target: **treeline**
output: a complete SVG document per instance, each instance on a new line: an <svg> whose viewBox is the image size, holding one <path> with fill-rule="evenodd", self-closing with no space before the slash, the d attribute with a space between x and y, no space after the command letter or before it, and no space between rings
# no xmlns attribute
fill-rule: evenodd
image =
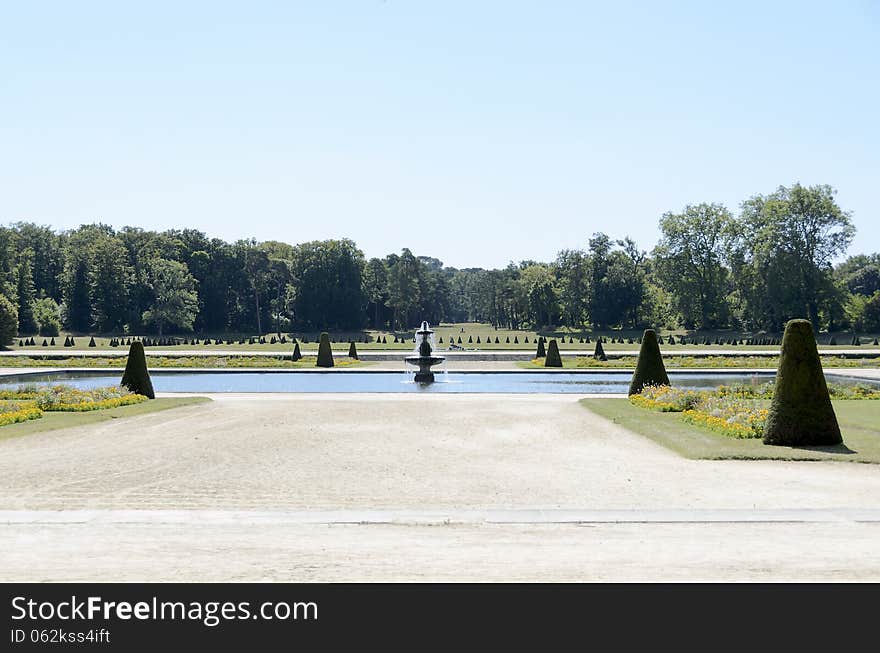
<svg viewBox="0 0 880 653"><path fill-rule="evenodd" d="M351 240L316 241L295 245L247 240L229 243L190 229L156 232L130 227L117 230L99 223L61 232L24 221L0 228L0 312L14 313L19 334L56 335L63 327L75 332L126 333L264 333L303 329L409 328L423 318L431 321L483 321L510 328L566 325L579 328L660 328L778 330L789 318L806 317L825 330L880 331L880 254L851 257L835 268L831 263L845 254L855 232L849 215L836 204L831 187L796 185L743 201L737 216L720 204L698 204L660 217L661 239L651 253L641 250L633 239L615 240L603 233L593 234L582 248L561 251L553 262L524 261L501 269L454 269L435 259L408 251L368 260Z"/></svg>

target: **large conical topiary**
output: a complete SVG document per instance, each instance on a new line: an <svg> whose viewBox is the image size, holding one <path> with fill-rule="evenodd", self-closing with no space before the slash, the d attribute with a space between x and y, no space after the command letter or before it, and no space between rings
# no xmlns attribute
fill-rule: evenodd
<svg viewBox="0 0 880 653"><path fill-rule="evenodd" d="M349 358L357 360L358 359L358 355L355 343L354 341L351 341L350 344L348 355Z"/></svg>
<svg viewBox="0 0 880 653"><path fill-rule="evenodd" d="M542 358L546 356L546 351L543 338L539 338L536 351L536 358Z"/></svg>
<svg viewBox="0 0 880 653"><path fill-rule="evenodd" d="M334 366L332 350L328 333L322 332L320 336L316 366L321 367L329 368Z"/></svg>
<svg viewBox="0 0 880 653"><path fill-rule="evenodd" d="M155 395L147 366L143 345L140 341L136 341L131 344L129 352L126 367L120 384L127 388L132 392L154 399Z"/></svg>
<svg viewBox="0 0 880 653"><path fill-rule="evenodd" d="M651 328L644 331L636 368L631 383L628 394L632 395L639 394L646 385L670 385L669 379L665 369L655 331Z"/></svg>
<svg viewBox="0 0 880 653"><path fill-rule="evenodd" d="M601 337L597 338L594 350L594 359L602 361L606 361L607 357L604 350Z"/></svg>
<svg viewBox="0 0 880 653"><path fill-rule="evenodd" d="M562 362L558 347L557 341L555 339L551 339L548 344L547 353L544 364L545 367L562 367Z"/></svg>
<svg viewBox="0 0 880 653"><path fill-rule="evenodd" d="M295 342L293 351L292 356L292 361L298 361L302 359L302 355L300 349L299 342Z"/></svg>
<svg viewBox="0 0 880 653"><path fill-rule="evenodd" d="M763 442L767 444L794 446L810 446L833 445L843 442L840 429L831 402L817 349L811 322L802 318L787 323L783 337L774 393L765 426Z"/></svg>

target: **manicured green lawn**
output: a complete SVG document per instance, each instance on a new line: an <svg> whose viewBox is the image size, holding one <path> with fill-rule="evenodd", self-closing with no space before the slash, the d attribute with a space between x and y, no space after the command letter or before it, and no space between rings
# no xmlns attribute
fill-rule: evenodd
<svg viewBox="0 0 880 653"><path fill-rule="evenodd" d="M682 421L679 414L653 411L633 406L627 399L610 398L606 399L581 399L580 404L593 412L678 453L685 457L695 459L756 459L795 460L832 460L867 463L880 463L880 401L864 400L842 400L833 402L845 444L833 447L819 447L799 448L764 445L760 439L736 439L717 434Z"/></svg>
<svg viewBox="0 0 880 653"><path fill-rule="evenodd" d="M204 403L211 401L208 397L165 397L137 404L110 409L84 412L45 412L41 418L24 422L0 427L0 439L45 432L64 428L87 425L115 419L119 419L186 406Z"/></svg>
<svg viewBox="0 0 880 653"><path fill-rule="evenodd" d="M438 325L431 325L438 340L438 347L445 350L451 337L457 341L461 337L463 348L485 350L535 350L538 334L557 339L561 350L593 350L597 332L565 328L538 331L531 329L496 329L489 323L443 323ZM346 332L330 331L334 352L347 353L350 339L358 341L368 335L370 343L357 342L358 350L412 350L414 329L395 332L383 330L364 329ZM293 342L269 344L272 333L264 334L267 342L263 344L237 344L241 337L249 338L258 334L236 334L210 334L211 338L221 338L224 344L177 345L177 349L252 351L291 352L293 347ZM780 337L781 334L754 334L731 331L714 331L695 334L682 330L662 330L664 340L671 334L678 338L684 334L691 340L709 338L713 343L717 338L742 340L754 335L758 337ZM778 351L778 346L713 345L689 344L661 345L666 354L683 349L711 351L721 349L734 349L738 351ZM639 347L636 341L642 334L641 330L608 330L598 332L602 336L632 339L633 343L608 343L603 345L606 351L637 351ZM18 347L18 337L10 348L24 351L55 354L68 351L63 345L66 333L55 337L55 346L42 347L43 336L34 336L37 345ZM849 349L852 334L836 334L837 346L828 347L828 334L819 335L818 343L822 349ZM301 341L304 335L308 342L300 345L304 350L312 351L317 348L318 331L305 333L296 331L291 334ZM96 350L127 351L125 346L109 347L110 337L95 336ZM88 349L89 335L75 335L76 349ZM862 349L873 349L872 341L879 334L862 334ZM175 338L191 340L194 334L177 334ZM590 337L591 343L579 343L581 337ZM393 343L395 335L399 336L399 343ZM387 343L376 342L385 336ZM225 344L227 339L233 340L233 344ZM171 349L166 346L159 349Z"/></svg>

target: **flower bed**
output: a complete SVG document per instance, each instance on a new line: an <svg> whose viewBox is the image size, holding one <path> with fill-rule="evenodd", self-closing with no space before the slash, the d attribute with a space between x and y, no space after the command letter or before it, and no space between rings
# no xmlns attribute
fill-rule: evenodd
<svg viewBox="0 0 880 653"><path fill-rule="evenodd" d="M79 389L63 385L57 385L41 389L35 401L36 405L43 411L61 411L80 412L112 408L139 403L146 401L147 397L132 393L127 389L121 386L111 386L86 390Z"/></svg>
<svg viewBox="0 0 880 653"><path fill-rule="evenodd" d="M32 403L7 403L0 406L0 426L27 421L40 418L43 414L41 410Z"/></svg>
<svg viewBox="0 0 880 653"><path fill-rule="evenodd" d="M719 387L713 390L695 391L666 386L647 386L641 394L630 396L630 402L636 406L656 411L681 413L684 421L730 437L741 438L762 438L768 411L765 405L767 400L772 399L774 388L773 383L753 384L739 384ZM880 399L880 389L862 384L846 385L832 383L828 385L831 396L836 399L856 399L873 400Z"/></svg>
<svg viewBox="0 0 880 653"><path fill-rule="evenodd" d="M81 390L67 385L57 385L49 387L41 387L33 385L26 385L10 390L5 390L0 393L0 426L40 418L44 412L82 412L107 409L136 404L147 401L147 397L132 393L122 386L112 386L86 390Z"/></svg>

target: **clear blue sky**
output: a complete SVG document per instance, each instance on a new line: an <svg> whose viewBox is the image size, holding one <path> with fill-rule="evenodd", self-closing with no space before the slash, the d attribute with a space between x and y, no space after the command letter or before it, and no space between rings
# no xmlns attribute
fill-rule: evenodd
<svg viewBox="0 0 880 653"><path fill-rule="evenodd" d="M192 227L229 240L247 237L295 242L332 237L352 237L370 257L408 248L456 266L498 266L524 258L551 260L559 249L583 246L594 231L633 236L645 250L655 245L659 215L691 203L721 201L734 211L745 197L793 183L827 183L838 189L838 202L853 214L858 233L851 253L880 251L880 4L875 0L840 2L423 2L392 0L281 2L5 2L0 11L0 222L30 220L64 229L92 221L149 228Z"/></svg>

